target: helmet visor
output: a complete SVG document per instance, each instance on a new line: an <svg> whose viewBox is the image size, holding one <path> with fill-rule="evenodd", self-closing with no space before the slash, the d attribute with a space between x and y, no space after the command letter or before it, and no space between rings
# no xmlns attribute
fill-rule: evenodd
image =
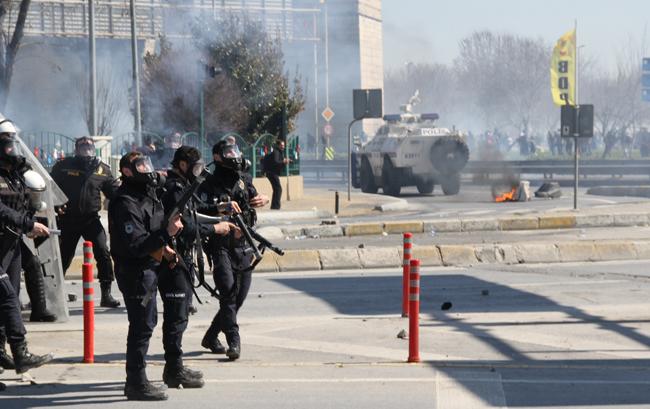
<svg viewBox="0 0 650 409"><path fill-rule="evenodd" d="M133 168L137 173L144 174L154 173L154 168L150 159L148 156L143 156L134 160L133 164Z"/></svg>
<svg viewBox="0 0 650 409"><path fill-rule="evenodd" d="M0 151L4 157L17 157L21 156L20 147L14 139L6 138L2 138L0 141Z"/></svg>
<svg viewBox="0 0 650 409"><path fill-rule="evenodd" d="M94 157L96 154L95 146L94 143L88 142L84 142L79 144L78 144L75 149L75 153L77 156L84 157Z"/></svg>
<svg viewBox="0 0 650 409"><path fill-rule="evenodd" d="M230 144L232 145L228 145L224 146L223 151L221 156L225 159L237 159L242 157L241 152L239 149L238 145L234 144Z"/></svg>

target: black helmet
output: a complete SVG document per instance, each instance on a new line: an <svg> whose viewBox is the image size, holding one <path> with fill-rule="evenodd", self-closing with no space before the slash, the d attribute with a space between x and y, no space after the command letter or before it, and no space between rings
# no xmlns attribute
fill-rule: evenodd
<svg viewBox="0 0 650 409"><path fill-rule="evenodd" d="M188 179L193 180L200 175L201 175L205 168L205 164L201 158L201 154L199 150L193 147L183 145L175 151L173 159L171 163L173 167L178 168L181 161L185 161L188 165L188 170L186 176Z"/></svg>
<svg viewBox="0 0 650 409"><path fill-rule="evenodd" d="M243 166L243 160L241 152L237 144L232 144L227 141L223 140L213 146L212 152L219 155L221 159L220 164L225 167L235 170L241 170Z"/></svg>
<svg viewBox="0 0 650 409"><path fill-rule="evenodd" d="M92 158L96 156L95 144L92 138L86 136L75 139L75 156L85 158Z"/></svg>
<svg viewBox="0 0 650 409"><path fill-rule="evenodd" d="M127 181L138 184L144 184L154 186L158 185L159 177L157 173L156 173L149 157L138 152L132 152L123 156L120 161L120 169L127 168L131 170L132 176L128 177L123 175L124 180Z"/></svg>

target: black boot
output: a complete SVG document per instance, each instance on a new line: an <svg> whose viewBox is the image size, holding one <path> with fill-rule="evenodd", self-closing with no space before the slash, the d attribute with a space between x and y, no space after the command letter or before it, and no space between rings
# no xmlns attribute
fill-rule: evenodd
<svg viewBox="0 0 650 409"><path fill-rule="evenodd" d="M111 289L112 281L100 281L101 295L101 299L100 306L110 308L116 308L120 306L120 302L111 296Z"/></svg>
<svg viewBox="0 0 650 409"><path fill-rule="evenodd" d="M0 334L0 367L11 370L15 369L14 361L11 357L6 350L6 338L4 334Z"/></svg>
<svg viewBox="0 0 650 409"><path fill-rule="evenodd" d="M28 350L26 341L11 345L11 349L15 364L15 370L17 374L21 374L31 369L39 367L52 360L53 356L50 354L40 356L32 354Z"/></svg>
<svg viewBox="0 0 650 409"><path fill-rule="evenodd" d="M171 366L165 365L163 376L163 380L166 385L171 388L177 388L181 386L184 388L202 388L205 383L201 372L192 370L183 366Z"/></svg>
<svg viewBox="0 0 650 409"><path fill-rule="evenodd" d="M229 343L229 347L227 351L226 352L226 356L232 361L236 360L240 358L241 348L239 339Z"/></svg>
<svg viewBox="0 0 650 409"><path fill-rule="evenodd" d="M40 268L40 262L36 256L29 256L29 260L23 264L23 268L24 272L26 289L31 303L31 307L30 322L54 322L57 318L55 314L47 310L46 306L45 287L44 278Z"/></svg>
<svg viewBox="0 0 650 409"><path fill-rule="evenodd" d="M128 400L149 401L156 401L167 400L168 396L165 392L166 388L162 386L157 386L147 381L145 383L137 384L132 384L126 383L125 385L124 394Z"/></svg>
<svg viewBox="0 0 650 409"><path fill-rule="evenodd" d="M204 336L200 345L205 348L210 350L213 354L226 354L226 349L221 343L218 338L215 334L214 337L208 330Z"/></svg>

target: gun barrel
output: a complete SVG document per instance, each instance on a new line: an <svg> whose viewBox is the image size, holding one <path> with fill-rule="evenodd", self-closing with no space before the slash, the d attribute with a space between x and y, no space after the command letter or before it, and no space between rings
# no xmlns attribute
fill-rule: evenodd
<svg viewBox="0 0 650 409"><path fill-rule="evenodd" d="M61 235L61 230L59 229L49 229L49 234L52 235Z"/></svg>

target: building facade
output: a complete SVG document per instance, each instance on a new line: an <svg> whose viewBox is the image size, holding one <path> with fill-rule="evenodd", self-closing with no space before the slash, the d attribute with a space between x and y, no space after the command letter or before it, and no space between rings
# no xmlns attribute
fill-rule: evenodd
<svg viewBox="0 0 650 409"><path fill-rule="evenodd" d="M383 88L383 50L381 0L180 0L174 1L136 0L137 30L141 50L152 50L161 33L170 38L190 38L187 19L209 16L216 17L225 13L244 13L263 22L268 34L282 42L287 71L300 75L306 99L306 108L299 118L297 133L301 136L302 144L320 152L325 144L334 145L339 153L347 144L347 125L352 119L352 90L356 88ZM29 88L35 86L30 76L49 77L48 85L55 98L70 90L69 84L82 79L86 61L88 30L88 3L84 0L32 0L26 26L26 43L41 44L52 62L36 67L32 65L40 52L24 50L30 65L26 70L17 69L16 85L10 96L10 104L32 92ZM95 1L95 28L98 41L98 64L114 64L123 79L125 99L129 92L131 74L128 62L130 50L130 15L128 2L112 0ZM77 133L82 126L69 130L64 128L71 122L69 115L41 110L44 114L42 128L63 133ZM17 116L26 115L25 108L37 106L41 98L33 97L15 103L12 108ZM328 126L321 114L328 106L335 113ZM365 120L363 130L370 134L377 125ZM75 72L75 79L58 79L73 68ZM80 96L64 95L69 104L63 104L69 111L73 100ZM9 19L15 19L18 9L17 5L9 14ZM131 118L124 121L126 129L133 126ZM48 120L68 116L66 121ZM29 127L38 127L37 119ZM325 139L324 130L332 133ZM65 85L56 90L58 82ZM127 116L129 103L125 101ZM50 124L57 129L47 129ZM44 109L56 110L56 106Z"/></svg>

